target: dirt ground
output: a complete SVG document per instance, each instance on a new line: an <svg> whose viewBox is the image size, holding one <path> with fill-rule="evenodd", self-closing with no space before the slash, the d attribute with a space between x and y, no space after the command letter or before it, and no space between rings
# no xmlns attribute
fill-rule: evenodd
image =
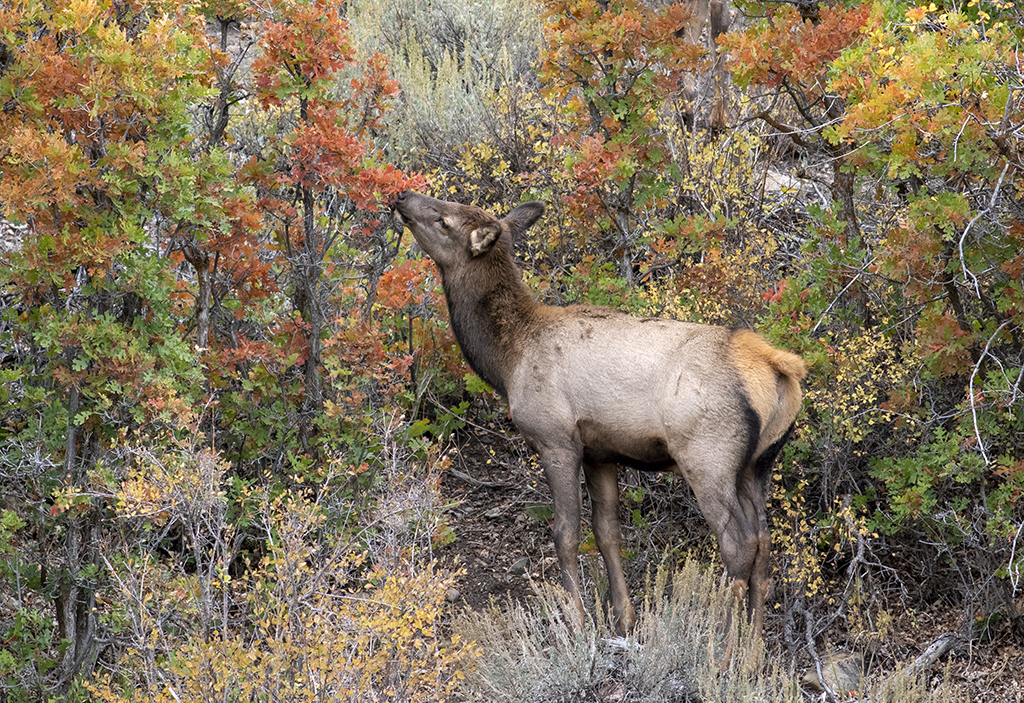
<svg viewBox="0 0 1024 703"><path fill-rule="evenodd" d="M446 501L453 506L450 523L455 533L454 542L445 548L443 558L457 560L464 571L454 604L476 610L533 595L529 579L557 581L557 569L550 527L550 497L538 465L503 414L492 421L468 429L447 452L452 460L451 472L443 478L441 490ZM940 693L947 687L955 700L992 703L1024 703L1024 645L1010 627L993 628L987 637L967 643L961 636L958 645L930 669L937 700L946 700ZM964 611L948 610L904 612L890 628L894 635L882 647L886 667L907 666L933 642L947 632L964 633ZM765 637L769 648L779 647L779 623L768 620ZM809 657L797 654L797 671L809 668ZM823 700L822 694L807 690L807 700ZM897 613L908 610L895 603L887 610ZM637 569L635 559L626 563L627 572ZM585 504L584 519L589 515Z"/></svg>

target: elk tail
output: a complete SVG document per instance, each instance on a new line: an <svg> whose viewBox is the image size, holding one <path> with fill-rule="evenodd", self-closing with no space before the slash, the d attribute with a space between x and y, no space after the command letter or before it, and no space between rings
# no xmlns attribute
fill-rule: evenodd
<svg viewBox="0 0 1024 703"><path fill-rule="evenodd" d="M767 359L773 368L779 373L798 382L804 378L807 374L807 366L803 359L796 355L786 351L772 348L766 350Z"/></svg>

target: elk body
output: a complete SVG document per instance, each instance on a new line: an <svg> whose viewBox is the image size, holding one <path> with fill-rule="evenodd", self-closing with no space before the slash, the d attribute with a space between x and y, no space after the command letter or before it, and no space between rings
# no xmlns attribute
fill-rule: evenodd
<svg viewBox="0 0 1024 703"><path fill-rule="evenodd" d="M541 217L545 206L538 202L522 203L501 220L483 210L407 192L397 197L393 211L439 268L455 335L472 369L507 399L511 419L538 455L553 497L553 531L562 584L583 612L578 585L582 471L592 503L592 527L607 570L615 626L624 634L636 622L621 565L617 465L677 473L691 486L703 514L717 538L735 597L744 601L757 633L762 627L770 545L766 516L766 481L771 463L787 438L801 403L800 383L807 370L799 356L772 348L755 332L655 318L638 318L603 307L583 306L554 307L538 303L526 287L511 253L511 242Z"/></svg>

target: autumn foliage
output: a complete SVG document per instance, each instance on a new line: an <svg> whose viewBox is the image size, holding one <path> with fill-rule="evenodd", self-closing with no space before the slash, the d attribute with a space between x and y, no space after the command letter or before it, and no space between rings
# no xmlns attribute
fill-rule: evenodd
<svg viewBox="0 0 1024 703"><path fill-rule="evenodd" d="M441 8L408 2L293 0L29 0L0 3L0 615L0 689L11 700L113 700L292 699L444 700L477 650L445 627L447 591L459 580L443 549L460 531L439 505L444 445L501 404L465 367L449 328L435 270L392 225L387 206L396 193L414 188L502 213L526 198L549 202L546 218L514 247L530 286L547 302L595 302L639 313L750 327L809 360L805 410L773 476L779 635L792 650L803 646L800 632L836 633L881 648L894 599L912 584L914 602L998 615L1020 633L1024 467L1024 258L1021 11L1013 2L734 2L735 30L698 47L687 32L699 4L607 0L537 1L514 28L514 14L455 0ZM629 533L649 547L670 487L642 482L623 492ZM709 118L710 95L727 107L726 127Z"/></svg>

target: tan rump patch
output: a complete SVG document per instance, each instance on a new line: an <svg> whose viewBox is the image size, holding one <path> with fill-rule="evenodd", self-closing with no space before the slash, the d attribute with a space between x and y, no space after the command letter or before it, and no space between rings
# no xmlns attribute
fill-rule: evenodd
<svg viewBox="0 0 1024 703"><path fill-rule="evenodd" d="M733 359L742 373L744 369L762 366L766 364L776 371L797 381L801 380L807 375L807 367L805 362L798 356L790 352L773 348L758 334L750 330L736 330L732 336L730 342Z"/></svg>
<svg viewBox="0 0 1024 703"><path fill-rule="evenodd" d="M757 453L778 440L793 421L799 409L801 396L799 383L807 374L807 364L797 355L771 347L761 336L750 330L738 330L732 334L729 346L732 361L741 377L750 404L760 418L762 433Z"/></svg>

